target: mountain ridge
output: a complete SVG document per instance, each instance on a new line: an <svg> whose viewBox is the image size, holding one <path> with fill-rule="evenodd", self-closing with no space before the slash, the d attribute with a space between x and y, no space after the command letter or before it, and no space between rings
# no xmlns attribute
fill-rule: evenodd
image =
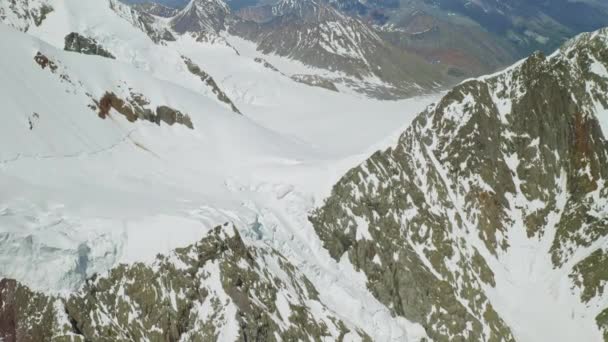
<svg viewBox="0 0 608 342"><path fill-rule="evenodd" d="M471 338L483 340L544 339L566 339L584 336L590 340L601 339L600 328L606 338L604 318L608 304L600 289L603 281L587 265L600 263L608 241L608 224L605 197L608 193L604 180L608 175L608 147L596 115L600 115L606 129L606 98L601 89L608 87L607 28L596 32L579 36L549 58L539 53L496 75L466 81L453 89L439 102L422 113L402 136L397 147L377 153L360 166L353 169L336 185L326 203L311 216L315 228L334 258L348 257L369 279L368 285L378 298L400 315L424 325L429 335L435 339ZM463 311L469 311L489 332L474 325L467 330L460 319ZM557 314L551 320L560 322L561 329L540 323L537 311ZM524 272L525 254L537 262L529 266L532 274ZM443 292L427 292L439 286ZM573 313L573 318L558 313ZM587 309L594 315L587 319ZM517 298L518 304L507 303ZM545 276L553 280L545 284ZM426 287L436 281L440 285ZM407 275L398 270L409 270Z"/></svg>

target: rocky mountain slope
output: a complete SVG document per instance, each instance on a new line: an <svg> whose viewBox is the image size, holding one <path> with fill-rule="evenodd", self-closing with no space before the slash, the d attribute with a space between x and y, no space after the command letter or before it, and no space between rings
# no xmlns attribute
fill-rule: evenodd
<svg viewBox="0 0 608 342"><path fill-rule="evenodd" d="M325 246L336 260L346 257L366 275L371 291L396 314L420 323L434 340L555 341L608 339L607 311L608 297L604 292L606 251L608 247L608 145L603 133L608 127L608 29L581 35L550 57L538 53L499 74L464 82L420 115L400 138L397 146L375 154L364 163L348 172L334 188L325 205L313 213L311 219Z"/></svg>
<svg viewBox="0 0 608 342"><path fill-rule="evenodd" d="M270 248L246 246L239 234L230 224L214 228L205 238L193 245L179 249L167 256L159 256L153 264L119 265L106 276L89 279L82 289L66 298L55 297L33 292L21 284L4 278L0 282L0 336L5 341L165 341L236 341L354 340L371 340L364 332L350 330L319 301L318 294L312 283L281 255Z"/></svg>

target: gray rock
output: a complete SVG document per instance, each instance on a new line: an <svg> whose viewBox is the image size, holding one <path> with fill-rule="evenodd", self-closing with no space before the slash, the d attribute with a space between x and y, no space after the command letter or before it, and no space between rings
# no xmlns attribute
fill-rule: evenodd
<svg viewBox="0 0 608 342"><path fill-rule="evenodd" d="M108 58L115 59L115 58L111 53L106 50L93 39L91 38L85 37L76 32L72 32L65 37L65 44L64 49L67 51L71 51L89 55L96 55Z"/></svg>

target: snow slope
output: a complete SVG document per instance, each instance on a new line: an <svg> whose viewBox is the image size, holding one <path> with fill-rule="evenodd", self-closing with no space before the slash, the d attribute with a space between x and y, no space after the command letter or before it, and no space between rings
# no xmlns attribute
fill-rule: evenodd
<svg viewBox="0 0 608 342"><path fill-rule="evenodd" d="M51 1L54 10L40 27L31 27L28 36L0 23L0 41L11 47L0 59L0 100L4 105L0 144L0 276L15 278L36 289L57 292L74 290L87 276L104 271L121 262L149 261L157 254L199 240L211 228L226 221L233 221L248 241L272 245L297 265L318 288L327 289L320 298L336 314L378 340L403 340L406 335L416 339L425 334L420 327L392 315L367 291L365 277L354 271L348 260L337 264L329 257L307 219L308 211L319 203L338 177L379 147L388 144L433 97L393 102L381 102L300 84L253 61L258 54L243 41L232 39L240 53L225 45L201 44L185 38L162 47L111 11L103 1ZM195 129L138 121L132 124L114 110L104 121L89 106L109 91L126 98L131 90L143 94L153 106L168 105L190 115ZM236 115L210 95L205 86L186 70L180 55L186 55L212 75L245 115ZM115 55L118 61L61 51L64 35L74 31L93 38ZM40 67L33 59L39 51L58 65L57 73ZM275 58L286 72L302 69L301 65Z"/></svg>

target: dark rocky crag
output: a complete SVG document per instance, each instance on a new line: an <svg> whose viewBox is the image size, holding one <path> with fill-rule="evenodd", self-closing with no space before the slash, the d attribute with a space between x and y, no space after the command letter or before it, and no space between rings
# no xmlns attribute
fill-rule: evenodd
<svg viewBox="0 0 608 342"><path fill-rule="evenodd" d="M336 260L346 254L353 264L367 275L369 289L396 314L423 325L430 337L437 341L470 340L508 341L514 339L511 330L495 307L486 289L498 287L496 272L510 272L505 259L517 239L525 239L538 248L535 254L548 260L547 271L570 280L571 295L585 305L601 308L594 319L608 341L608 310L601 306L608 267L605 246L608 234L608 186L608 146L596 116L608 108L608 28L592 34L584 34L565 45L558 54L549 58L538 52L522 63L494 76L466 82L454 88L438 103L419 115L394 148L376 153L364 163L348 172L335 186L325 205L314 212L310 219L326 247Z"/></svg>
<svg viewBox="0 0 608 342"><path fill-rule="evenodd" d="M158 106L154 111L147 107L150 103L148 99L141 94L132 92L130 96L127 100L122 99L112 92L106 92L100 100L95 102L99 110L98 116L104 120L110 113L111 108L126 117L128 121L133 122L140 120L144 120L155 123L160 126L161 122L169 125L180 124L192 129L194 128L191 119L188 114L184 114L177 110L167 106Z"/></svg>
<svg viewBox="0 0 608 342"><path fill-rule="evenodd" d="M6 341L169 341L209 341L232 337L239 341L285 341L330 339L341 341L349 331L346 325L319 303L322 313L313 315L309 306L311 302L318 302L317 289L283 257L271 248L247 246L233 227L228 224L214 228L201 242L179 249L167 256L159 256L153 264L119 265L104 276L88 280L82 289L66 298L60 298L39 294L12 280L3 279L0 284L0 338ZM277 307L279 297L287 303L288 311ZM350 331L368 342L370 338L362 332ZM279 268L281 273L272 273L269 262Z"/></svg>
<svg viewBox="0 0 608 342"><path fill-rule="evenodd" d="M338 92L336 85L332 81L321 76L316 75L296 74L291 76L294 81L312 86L319 87L333 91Z"/></svg>
<svg viewBox="0 0 608 342"><path fill-rule="evenodd" d="M96 55L112 59L115 59L115 56L114 56L100 45L94 39L83 36L76 32L72 32L65 37L65 43L64 50L76 52L89 55Z"/></svg>

